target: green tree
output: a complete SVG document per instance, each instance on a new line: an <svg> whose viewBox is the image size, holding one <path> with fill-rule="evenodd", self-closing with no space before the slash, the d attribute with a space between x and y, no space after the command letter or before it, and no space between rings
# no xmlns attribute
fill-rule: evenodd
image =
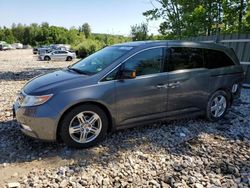
<svg viewBox="0 0 250 188"><path fill-rule="evenodd" d="M15 39L11 30L12 29L6 28L4 27L3 31L3 35L1 40L6 41L8 43L14 43L15 41Z"/></svg>
<svg viewBox="0 0 250 188"><path fill-rule="evenodd" d="M131 26L131 30L132 40L135 41L147 40L148 38L148 25L145 23L141 23L140 25L136 25L138 24Z"/></svg>
<svg viewBox="0 0 250 188"><path fill-rule="evenodd" d="M84 38L84 34L74 27L73 27L69 29L66 35L67 37L68 43L73 45L74 46L82 42L83 42Z"/></svg>
<svg viewBox="0 0 250 188"><path fill-rule="evenodd" d="M4 32L2 28L0 26L0 41L2 41L3 40Z"/></svg>
<svg viewBox="0 0 250 188"><path fill-rule="evenodd" d="M246 13L246 17L244 21L246 26L245 29L246 31L250 32L250 2L249 0Z"/></svg>
<svg viewBox="0 0 250 188"><path fill-rule="evenodd" d="M246 23L244 22L247 12L247 0L223 0L222 4L223 10L223 24L224 26L223 31L226 33L234 33L238 32L239 33L244 32L245 25Z"/></svg>
<svg viewBox="0 0 250 188"><path fill-rule="evenodd" d="M158 8L155 8L151 10L149 10L143 13L143 15L147 17L150 20L156 20L160 18L161 18L164 20L160 25L159 31L161 34L166 35L170 33L172 33L180 38L181 38L182 34L181 30L183 28L181 20L180 21L181 15L181 11L180 7L176 1L174 0L156 0L160 5L162 7Z"/></svg>
<svg viewBox="0 0 250 188"><path fill-rule="evenodd" d="M91 29L89 24L88 23L84 23L82 26L82 31L87 39L88 38L91 36Z"/></svg>
<svg viewBox="0 0 250 188"><path fill-rule="evenodd" d="M247 30L247 0L218 0L214 1L210 0L191 0L187 2L183 0L156 0L153 2L157 2L159 6L145 12L142 14L150 20L158 19L160 18L164 20L160 25L159 31L161 34L171 36L171 38L176 38L180 39L192 36L203 35L211 35L215 34L220 31L226 33L234 33L236 32L241 33Z"/></svg>

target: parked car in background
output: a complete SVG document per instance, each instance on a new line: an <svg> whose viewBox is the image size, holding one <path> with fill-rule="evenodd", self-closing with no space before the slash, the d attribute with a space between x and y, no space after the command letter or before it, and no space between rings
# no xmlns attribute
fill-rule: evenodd
<svg viewBox="0 0 250 188"><path fill-rule="evenodd" d="M4 41L0 41L0 50L5 51L3 50L8 50L13 49L12 46Z"/></svg>
<svg viewBox="0 0 250 188"><path fill-rule="evenodd" d="M42 48L38 48L38 55L42 55L47 53L51 53L49 52L53 51L49 48L43 47Z"/></svg>
<svg viewBox="0 0 250 188"><path fill-rule="evenodd" d="M74 52L70 52L65 50L56 50L54 51L42 54L39 55L39 59L42 60L48 61L53 60L62 60L71 61L76 58L76 54Z"/></svg>
<svg viewBox="0 0 250 188"><path fill-rule="evenodd" d="M227 110L240 95L242 82L244 78L244 72L234 51L230 48L215 44L174 41L149 41L145 42L135 42L120 44L104 48L67 68L38 77L27 83L21 90L13 107L13 111L22 130L25 134L35 138L50 140L62 139L67 145L80 148L90 147L103 140L109 131L121 129L142 124L176 118L203 115L210 121L217 121L223 118ZM54 52L41 57L47 57L51 59L58 53ZM63 58L72 57L63 52Z"/></svg>
<svg viewBox="0 0 250 188"><path fill-rule="evenodd" d="M52 44L48 45L43 45L39 47L34 47L33 50L33 54L38 54L40 55L45 53L49 53L53 51L59 50L64 51L70 51L70 45L64 44Z"/></svg>
<svg viewBox="0 0 250 188"><path fill-rule="evenodd" d="M10 50L14 48L9 44L5 43L3 45L2 43L0 49L4 51L6 50Z"/></svg>
<svg viewBox="0 0 250 188"><path fill-rule="evenodd" d="M19 43L13 43L12 46L14 49L23 49L23 44Z"/></svg>
<svg viewBox="0 0 250 188"><path fill-rule="evenodd" d="M64 50L69 51L71 46L66 44L52 44L48 46L50 47L48 48L51 48L53 50Z"/></svg>
<svg viewBox="0 0 250 188"><path fill-rule="evenodd" d="M38 54L38 49L39 48L35 47L33 49L33 54Z"/></svg>

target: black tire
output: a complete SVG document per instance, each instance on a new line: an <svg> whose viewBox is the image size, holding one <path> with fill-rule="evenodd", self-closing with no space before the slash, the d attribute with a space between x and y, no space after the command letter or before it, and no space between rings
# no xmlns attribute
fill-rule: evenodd
<svg viewBox="0 0 250 188"><path fill-rule="evenodd" d="M44 59L46 61L50 61L51 59L49 56L45 56Z"/></svg>
<svg viewBox="0 0 250 188"><path fill-rule="evenodd" d="M219 120L222 119L225 115L229 106L229 98L226 92L222 90L219 90L215 92L211 95L207 104L206 115L207 120L214 122ZM213 105L214 107L214 102L215 98L223 98L221 97L222 95L225 99L225 110L222 106L221 109L222 107L221 112L222 113L218 113L218 117L217 115L216 117L212 110Z"/></svg>
<svg viewBox="0 0 250 188"><path fill-rule="evenodd" d="M66 59L66 61L72 61L73 58L70 56L69 55Z"/></svg>
<svg viewBox="0 0 250 188"><path fill-rule="evenodd" d="M60 136L64 143L69 146L71 147L78 148L88 148L96 145L101 141L104 139L107 134L108 126L108 120L107 116L103 110L99 107L95 105L87 104L85 105L77 106L71 110L66 114L61 122L60 132ZM69 132L71 123L74 119L76 115L82 112L88 112L86 111L95 113L100 117L101 121L101 129L97 137L93 140L89 142L85 143L80 143L74 140L70 134Z"/></svg>

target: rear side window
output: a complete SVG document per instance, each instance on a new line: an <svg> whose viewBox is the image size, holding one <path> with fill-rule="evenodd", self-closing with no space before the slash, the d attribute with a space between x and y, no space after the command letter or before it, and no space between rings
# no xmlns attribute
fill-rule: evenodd
<svg viewBox="0 0 250 188"><path fill-rule="evenodd" d="M168 72L178 70L189 69L202 68L204 67L203 58L203 53L202 49L198 48L180 47L170 47L172 48L168 48L168 53L167 51L168 56L167 61L167 66L165 66L165 71L167 70Z"/></svg>
<svg viewBox="0 0 250 188"><path fill-rule="evenodd" d="M231 58L228 57L225 53L221 51L208 49L204 49L205 61L205 67L209 69L213 69L218 68L230 66L235 64L234 63Z"/></svg>
<svg viewBox="0 0 250 188"><path fill-rule="evenodd" d="M65 51L58 51L58 54L67 54L67 52Z"/></svg>

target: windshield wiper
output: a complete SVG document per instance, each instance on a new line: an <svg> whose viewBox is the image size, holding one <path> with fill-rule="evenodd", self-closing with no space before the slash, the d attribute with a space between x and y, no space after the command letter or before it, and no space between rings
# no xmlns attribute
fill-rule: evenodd
<svg viewBox="0 0 250 188"><path fill-rule="evenodd" d="M83 71L79 69L68 66L67 68L70 70L74 71L80 74L90 75L89 74L89 73L85 71Z"/></svg>

